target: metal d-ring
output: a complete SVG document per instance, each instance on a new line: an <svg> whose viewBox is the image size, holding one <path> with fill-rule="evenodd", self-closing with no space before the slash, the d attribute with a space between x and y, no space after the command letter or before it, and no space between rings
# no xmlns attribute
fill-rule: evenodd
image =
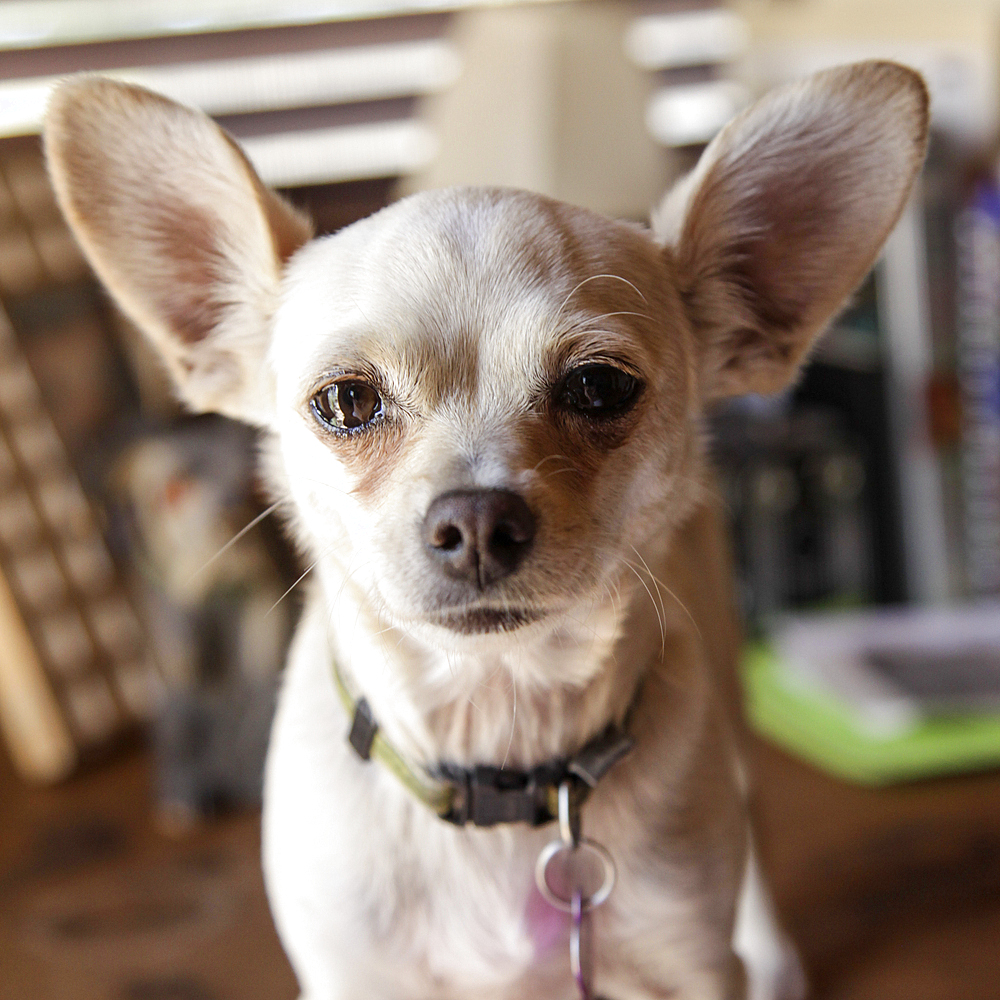
<svg viewBox="0 0 1000 1000"><path fill-rule="evenodd" d="M573 800L571 794L571 784L568 780L561 783L558 790L558 814L560 839L551 841L541 851L536 862L535 875L536 884L543 898L553 906L565 912L571 912L574 908L574 896L578 896L582 912L588 911L602 904L610 895L616 880L616 869L610 853L601 844L580 836L579 807ZM603 873L603 880L596 890L584 898L581 886L571 887L567 898L560 897L553 891L548 876L550 864L561 855L588 855L596 858Z"/></svg>
<svg viewBox="0 0 1000 1000"><path fill-rule="evenodd" d="M581 838L575 847L568 846L560 840L555 840L546 845L539 854L535 870L535 880L540 893L547 902L556 908L568 913L572 911L573 905L572 894L567 900L557 896L550 886L547 874L549 866L558 855L564 852L582 851L591 852L597 857L603 870L603 881L593 893L586 897L581 897L581 905L584 912L594 909L606 901L614 887L616 879L616 868L609 852L601 845L586 838Z"/></svg>

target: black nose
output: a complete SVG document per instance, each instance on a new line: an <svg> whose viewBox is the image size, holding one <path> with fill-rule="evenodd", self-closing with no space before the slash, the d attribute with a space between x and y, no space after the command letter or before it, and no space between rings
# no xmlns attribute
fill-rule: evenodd
<svg viewBox="0 0 1000 1000"><path fill-rule="evenodd" d="M512 573L531 547L536 529L535 518L524 500L517 493L500 489L466 489L450 491L439 496L431 503L423 523L423 539L428 549L450 576L474 584L482 589Z"/></svg>

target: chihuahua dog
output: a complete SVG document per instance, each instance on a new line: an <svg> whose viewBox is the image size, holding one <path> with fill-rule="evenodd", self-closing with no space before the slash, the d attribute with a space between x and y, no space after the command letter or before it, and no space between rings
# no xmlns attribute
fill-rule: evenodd
<svg viewBox="0 0 1000 1000"><path fill-rule="evenodd" d="M827 71L771 94L729 123L655 213L651 231L522 191L466 188L416 194L330 236L313 240L308 221L260 182L240 148L205 116L138 88L93 77L64 83L50 103L44 141L59 202L88 258L120 306L157 344L186 404L246 421L264 431L267 472L312 570L311 587L290 656L268 756L263 831L266 881L278 930L307 1000L528 1000L600 995L616 1000L791 997L797 986L750 857L744 797L718 686L736 655L725 550L707 483L702 413L713 399L785 388L815 339L869 269L902 209L925 152L928 106L921 78L898 64L869 62Z"/></svg>

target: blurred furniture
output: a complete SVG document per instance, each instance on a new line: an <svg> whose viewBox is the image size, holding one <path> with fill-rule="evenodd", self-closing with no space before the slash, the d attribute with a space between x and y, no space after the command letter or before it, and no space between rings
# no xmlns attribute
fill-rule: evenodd
<svg viewBox="0 0 1000 1000"><path fill-rule="evenodd" d="M107 748L137 723L147 721L152 713L159 677L146 649L142 630L125 592L99 528L31 370L0 307L0 633L0 728L23 775L38 782L64 779L81 760Z"/></svg>

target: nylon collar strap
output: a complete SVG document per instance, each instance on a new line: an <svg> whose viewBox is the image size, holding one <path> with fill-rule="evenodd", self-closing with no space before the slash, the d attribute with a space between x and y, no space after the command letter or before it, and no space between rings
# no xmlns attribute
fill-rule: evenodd
<svg viewBox="0 0 1000 1000"><path fill-rule="evenodd" d="M569 780L577 808L584 802L601 777L633 749L634 743L622 727L612 724L570 758L547 762L529 771L508 770L484 765L466 768L445 764L440 765L435 774L411 765L382 734L365 697L355 700L346 686L336 660L331 658L333 675L339 696L352 722L348 741L362 760L375 759L390 771L406 789L443 819L457 825L493 826L501 823L525 822L533 826L540 826L558 818L558 786Z"/></svg>

